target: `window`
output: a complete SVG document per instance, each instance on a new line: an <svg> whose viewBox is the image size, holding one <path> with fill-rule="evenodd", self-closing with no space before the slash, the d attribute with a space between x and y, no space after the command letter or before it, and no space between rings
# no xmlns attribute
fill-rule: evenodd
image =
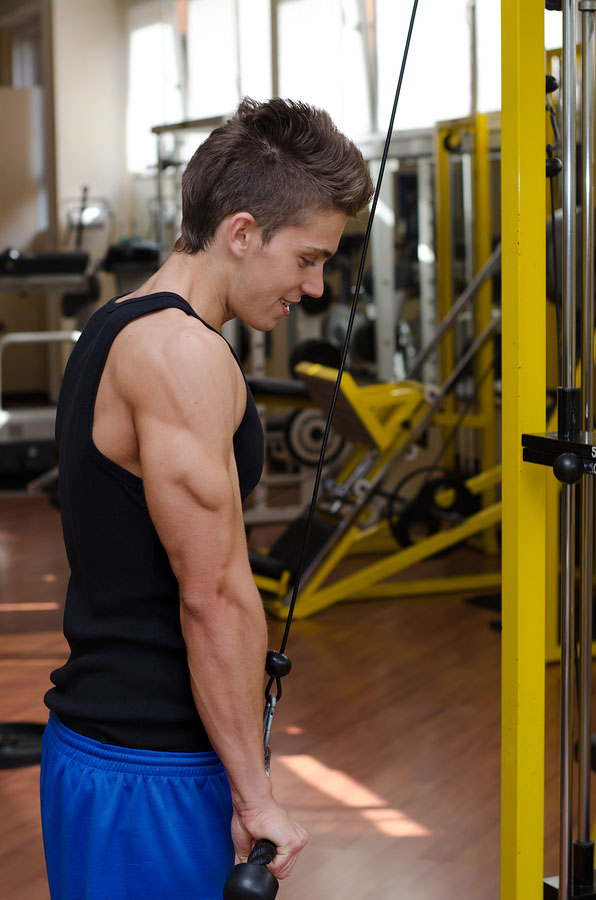
<svg viewBox="0 0 596 900"><path fill-rule="evenodd" d="M371 117L362 28L357 0L281 0L279 7L279 77L280 95L308 102L326 109L339 127L354 139L371 131Z"/></svg>
<svg viewBox="0 0 596 900"><path fill-rule="evenodd" d="M128 111L127 118L127 159L129 171L140 173L155 165L156 159L156 140L151 131L152 126L181 120L183 111L181 81L176 51L174 24L167 18L167 7L158 2L148 2L130 7L128 11L129 55Z"/></svg>
<svg viewBox="0 0 596 900"><path fill-rule="evenodd" d="M233 111L243 96L264 100L271 96L271 62L270 7L269 0L190 0L188 8L188 109L190 118L201 118L225 114Z"/></svg>

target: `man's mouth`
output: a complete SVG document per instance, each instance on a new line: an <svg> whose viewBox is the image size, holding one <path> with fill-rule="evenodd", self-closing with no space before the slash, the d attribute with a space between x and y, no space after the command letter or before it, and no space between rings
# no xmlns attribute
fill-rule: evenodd
<svg viewBox="0 0 596 900"><path fill-rule="evenodd" d="M290 303L284 299L280 299L280 302L285 309L289 311L290 309Z"/></svg>

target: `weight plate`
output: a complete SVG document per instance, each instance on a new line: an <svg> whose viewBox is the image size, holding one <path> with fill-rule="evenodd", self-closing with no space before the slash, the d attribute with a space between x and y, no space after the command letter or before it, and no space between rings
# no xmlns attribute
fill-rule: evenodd
<svg viewBox="0 0 596 900"><path fill-rule="evenodd" d="M417 499L422 507L428 509L430 513L439 517L443 515L458 514L464 519L478 510L478 499L466 486L461 479L455 476L446 475L430 480L421 490Z"/></svg>
<svg viewBox="0 0 596 900"><path fill-rule="evenodd" d="M441 520L414 500L405 509L400 516L391 516L389 520L391 530L394 537L401 547L407 547L438 532Z"/></svg>
<svg viewBox="0 0 596 900"><path fill-rule="evenodd" d="M314 466L318 464L326 424L326 420L322 413L317 410L305 409L295 411L289 418L286 428L286 439L290 452L297 461L309 466ZM331 430L327 444L325 456L325 462L330 462L336 459L343 448L345 442L341 436Z"/></svg>

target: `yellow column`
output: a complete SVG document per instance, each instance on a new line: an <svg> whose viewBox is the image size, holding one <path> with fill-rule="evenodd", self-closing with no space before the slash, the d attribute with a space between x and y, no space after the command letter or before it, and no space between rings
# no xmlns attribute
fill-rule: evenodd
<svg viewBox="0 0 596 900"><path fill-rule="evenodd" d="M545 224L544 121L544 0L502 0L502 298L503 438L503 575L502 692L502 843L501 900L543 900L545 606L545 479L552 476L547 469L522 462L521 433L545 431Z"/></svg>

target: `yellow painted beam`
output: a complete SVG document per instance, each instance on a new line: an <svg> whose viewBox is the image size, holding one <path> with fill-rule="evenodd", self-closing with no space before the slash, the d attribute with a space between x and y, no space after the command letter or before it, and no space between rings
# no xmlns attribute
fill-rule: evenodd
<svg viewBox="0 0 596 900"><path fill-rule="evenodd" d="M545 479L553 474L541 467L522 463L521 433L545 431L545 253L544 94L545 64L544 41L544 0L501 0L502 61L502 283L503 457L502 716L501 900L543 900L545 636Z"/></svg>
<svg viewBox="0 0 596 900"><path fill-rule="evenodd" d="M319 578L317 584L309 583L304 591L300 592L294 615L298 618L303 618L336 603L349 598L356 592L360 592L408 568L416 563L428 558L498 523L501 516L501 504L498 503L471 516L452 528L437 533L396 553L344 577L326 586L319 587L324 581L323 577ZM334 567L329 566L324 576L329 575Z"/></svg>
<svg viewBox="0 0 596 900"><path fill-rule="evenodd" d="M388 599L406 597L436 595L450 593L454 594L472 592L480 592L500 589L501 581L501 575L499 571L489 573L477 573L459 576L452 576L415 580L404 582L384 582L351 594L348 600L381 598Z"/></svg>

